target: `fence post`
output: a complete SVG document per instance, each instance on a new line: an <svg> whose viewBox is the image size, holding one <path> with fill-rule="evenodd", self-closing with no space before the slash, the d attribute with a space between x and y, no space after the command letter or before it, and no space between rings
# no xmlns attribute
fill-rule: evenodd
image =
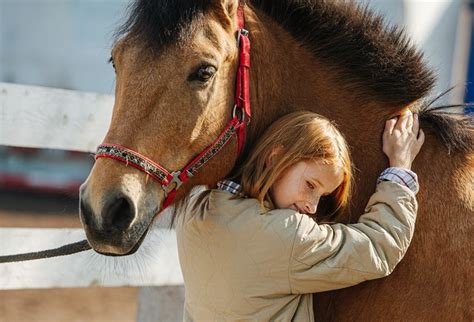
<svg viewBox="0 0 474 322"><path fill-rule="evenodd" d="M177 286L145 287L140 288L138 301L137 322L181 322L183 319L184 295L184 286L179 285Z"/></svg>

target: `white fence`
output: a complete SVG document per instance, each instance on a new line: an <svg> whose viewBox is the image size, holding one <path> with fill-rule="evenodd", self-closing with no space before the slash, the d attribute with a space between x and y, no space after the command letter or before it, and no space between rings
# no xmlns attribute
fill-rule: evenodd
<svg viewBox="0 0 474 322"><path fill-rule="evenodd" d="M21 289L102 286L148 286L141 289L138 316L139 322L152 321L177 321L181 319L184 296L183 282L178 260L175 232L166 228L169 216L165 213L155 225L136 254L125 257L106 257L90 251L68 256L20 263L0 264L0 290ZM104 136L110 122L114 98L110 96L56 89L0 83L0 145L41 148L46 148L93 152ZM0 228L0 255L4 255L28 252L58 247L65 244L85 239L85 235L82 229L46 229Z"/></svg>

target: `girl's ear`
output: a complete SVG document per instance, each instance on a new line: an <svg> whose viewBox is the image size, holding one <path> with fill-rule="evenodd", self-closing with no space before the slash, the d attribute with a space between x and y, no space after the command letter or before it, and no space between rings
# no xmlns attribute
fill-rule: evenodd
<svg viewBox="0 0 474 322"><path fill-rule="evenodd" d="M266 166L270 166L274 164L274 163L283 152L283 146L281 145L276 145L271 149L270 153L266 156L265 163Z"/></svg>

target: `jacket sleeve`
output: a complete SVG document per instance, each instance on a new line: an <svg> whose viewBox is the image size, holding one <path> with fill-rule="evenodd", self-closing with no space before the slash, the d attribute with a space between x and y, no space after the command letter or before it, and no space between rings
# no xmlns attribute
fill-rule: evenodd
<svg viewBox="0 0 474 322"><path fill-rule="evenodd" d="M289 275L291 291L295 294L318 292L342 288L354 285L364 281L383 277L389 275L404 256L410 243L414 230L417 208L417 203L414 193L407 188L393 182L382 182L377 185L376 191L371 197L366 207L365 212L359 219L359 223L346 225L342 224L319 225L307 216L302 216L295 237L290 262Z"/></svg>

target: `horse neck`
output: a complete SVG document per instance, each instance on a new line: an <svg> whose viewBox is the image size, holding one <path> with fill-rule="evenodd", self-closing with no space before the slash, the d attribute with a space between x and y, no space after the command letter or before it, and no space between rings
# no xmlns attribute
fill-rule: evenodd
<svg viewBox="0 0 474 322"><path fill-rule="evenodd" d="M247 12L247 25L251 33L252 44L251 91L251 99L253 116L248 139L250 147L271 122L281 116L295 110L312 110L335 121L341 131L345 136L350 146L355 166L358 170L355 176L358 195L369 196L373 190L378 173L385 167L387 162L381 150L380 138L385 119L390 115L404 108L404 106L389 106L379 103L367 96L363 88L356 88L350 80L338 78L337 68L323 64L283 29L268 17L252 12ZM355 200L353 210L361 213L366 200L359 202Z"/></svg>
<svg viewBox="0 0 474 322"><path fill-rule="evenodd" d="M254 114L255 126L262 129L262 125L272 122L279 116L298 109L314 110L332 119L344 121L348 118L361 119L370 114L371 120L384 120L388 116L401 110L405 106L388 106L388 104L377 104L375 99L367 93L367 86L363 87L356 80L339 77L338 70L342 67L334 66L327 66L306 49L285 30L270 18L249 8L246 13L247 26L251 33L252 45L251 58L252 62L251 73L251 98Z"/></svg>

